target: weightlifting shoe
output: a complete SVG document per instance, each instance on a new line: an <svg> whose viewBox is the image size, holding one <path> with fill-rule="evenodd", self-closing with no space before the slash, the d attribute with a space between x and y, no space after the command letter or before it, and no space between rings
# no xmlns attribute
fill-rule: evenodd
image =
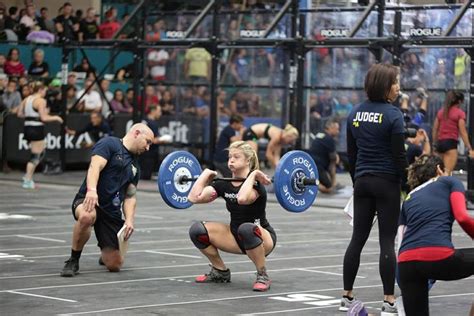
<svg viewBox="0 0 474 316"><path fill-rule="evenodd" d="M196 277L195 282L200 283L227 283L231 282L231 274L229 269L225 270L219 270L211 266L211 269L209 273Z"/></svg>
<svg viewBox="0 0 474 316"><path fill-rule="evenodd" d="M271 281L267 274L265 273L257 273L257 276L256 281L253 286L253 291L264 292L270 289Z"/></svg>
<svg viewBox="0 0 474 316"><path fill-rule="evenodd" d="M79 273L79 262L77 259L69 258L66 262L65 260L65 265L60 275L63 277L72 277Z"/></svg>

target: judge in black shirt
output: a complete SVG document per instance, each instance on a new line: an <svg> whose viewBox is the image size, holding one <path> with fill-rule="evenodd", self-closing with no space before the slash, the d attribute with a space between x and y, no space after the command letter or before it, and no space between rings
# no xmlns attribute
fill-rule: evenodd
<svg viewBox="0 0 474 316"><path fill-rule="evenodd" d="M383 293L382 312L387 313L396 313L394 290L396 259L394 247L394 240L396 235L400 210L400 199L401 179L405 177L407 163L404 142L404 123L403 116L400 110L391 104L398 96L400 90L399 81L399 71L396 66L385 64L375 64L369 70L365 79L365 90L368 99L353 109L347 119L347 146L350 170L354 186L354 224L352 237L345 254L343 269L344 292L340 307L340 311L347 311L354 301L353 286L359 266L361 252L369 236L376 213L378 218L380 251L379 269L383 285Z"/></svg>
<svg viewBox="0 0 474 316"><path fill-rule="evenodd" d="M67 129L67 133L74 136L73 143L80 134L88 133L93 143L88 146L91 146L98 142L102 138L106 136L112 136L113 133L110 126L106 120L104 120L102 114L98 112L91 112L90 117L90 122L82 129L76 131L74 130Z"/></svg>

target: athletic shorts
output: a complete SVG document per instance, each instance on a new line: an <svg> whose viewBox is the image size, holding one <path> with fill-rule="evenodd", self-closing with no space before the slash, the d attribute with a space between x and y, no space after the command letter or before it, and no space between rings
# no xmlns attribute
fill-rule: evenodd
<svg viewBox="0 0 474 316"><path fill-rule="evenodd" d="M253 141L257 142L258 141L258 137L250 127L243 132L242 139L244 141Z"/></svg>
<svg viewBox="0 0 474 316"><path fill-rule="evenodd" d="M436 147L436 151L439 153L444 153L450 150L457 149L458 143L458 141L454 139L445 139L443 140L438 140Z"/></svg>
<svg viewBox="0 0 474 316"><path fill-rule="evenodd" d="M44 126L24 126L24 138L28 141L39 141L45 139Z"/></svg>
<svg viewBox="0 0 474 316"><path fill-rule="evenodd" d="M276 234L272 226L269 225L261 228L264 228L269 232L273 242L273 247L271 251L267 254L265 255L267 256L272 252L276 245L277 239ZM237 228L235 231L231 228L231 232L234 237L234 238L242 252L244 255L246 252L246 250L243 243L240 239L237 232Z"/></svg>
<svg viewBox="0 0 474 316"><path fill-rule="evenodd" d="M101 250L106 249L112 249L119 250L119 245L118 241L117 234L124 224L124 220L111 216L99 206L96 206L96 220L94 224L94 230L96 237L98 241L98 245ZM72 213L75 220L77 220L75 213L77 206L83 203L84 197L78 194L75 198L72 204Z"/></svg>

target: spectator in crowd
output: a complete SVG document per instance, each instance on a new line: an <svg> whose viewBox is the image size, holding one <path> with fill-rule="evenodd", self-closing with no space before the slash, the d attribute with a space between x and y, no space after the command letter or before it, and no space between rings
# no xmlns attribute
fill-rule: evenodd
<svg viewBox="0 0 474 316"><path fill-rule="evenodd" d="M94 8L88 8L86 13L86 17L82 20L80 22L79 41L85 41L95 39L99 39L99 27L96 20L96 12Z"/></svg>
<svg viewBox="0 0 474 316"><path fill-rule="evenodd" d="M225 104L227 94L226 91L221 89L218 93L217 98L218 115L221 116L226 115L224 116L229 116L233 113L231 111Z"/></svg>
<svg viewBox="0 0 474 316"><path fill-rule="evenodd" d="M101 112L102 106L102 102L100 94L96 90L94 86L94 80L90 79L87 79L84 84L84 88L77 93L77 97L80 101L79 106L79 110L87 112Z"/></svg>
<svg viewBox="0 0 474 316"><path fill-rule="evenodd" d="M123 91L120 89L116 89L113 94L113 98L110 102L111 107L114 113L129 113L133 112L133 108L129 105L129 106L126 105Z"/></svg>
<svg viewBox="0 0 474 316"><path fill-rule="evenodd" d="M37 20L38 22L38 26L39 26L41 30L46 31L53 34L55 33L55 25L53 21L49 17L48 8L44 7L43 6L40 10L40 18L39 16Z"/></svg>
<svg viewBox="0 0 474 316"><path fill-rule="evenodd" d="M230 66L230 72L232 76L235 83L240 84L245 84L249 83L250 73L250 65L246 57L247 53L246 49L241 48L235 50Z"/></svg>
<svg viewBox="0 0 474 316"><path fill-rule="evenodd" d="M35 29L37 22L36 18L35 7L33 4L30 4L26 6L26 13L20 20L20 26L21 38L26 38L27 34Z"/></svg>
<svg viewBox="0 0 474 316"><path fill-rule="evenodd" d="M242 91L237 91L231 99L229 107L232 114L239 114L245 117L259 116L258 107L257 109L258 102L254 102L253 98L251 93Z"/></svg>
<svg viewBox="0 0 474 316"><path fill-rule="evenodd" d="M195 114L200 118L204 118L208 116L210 111L210 94L206 86L200 86L196 88L196 93L194 97Z"/></svg>
<svg viewBox="0 0 474 316"><path fill-rule="evenodd" d="M148 54L147 58L147 62L149 69L149 74L152 79L158 81L162 81L166 79L166 65L169 59L169 53L164 49L152 49Z"/></svg>
<svg viewBox="0 0 474 316"><path fill-rule="evenodd" d="M124 80L133 78L134 76L134 67L135 67L134 63L129 63L131 64L126 65L118 70L115 75L115 78L120 81L124 81Z"/></svg>
<svg viewBox="0 0 474 316"><path fill-rule="evenodd" d="M165 27L165 23L161 18L154 23L153 24L152 29L151 31L147 33L146 38L147 41L158 41L167 37L164 29Z"/></svg>
<svg viewBox="0 0 474 316"><path fill-rule="evenodd" d="M73 85L68 85L67 88L66 98L67 102L67 108L68 112L78 112L77 105L77 88Z"/></svg>
<svg viewBox="0 0 474 316"><path fill-rule="evenodd" d="M106 20L99 26L99 35L101 39L111 39L120 28L120 23L116 21L116 17L115 17L113 12L110 8L110 10L106 12L105 16Z"/></svg>
<svg viewBox="0 0 474 316"><path fill-rule="evenodd" d="M12 113L17 113L17 112L22 100L21 95L17 90L17 81L15 80L9 80L6 88L2 96L2 101L5 108L7 110Z"/></svg>
<svg viewBox="0 0 474 316"><path fill-rule="evenodd" d="M29 84L20 84L20 92L22 100L26 99L29 95L30 96L32 92L31 91Z"/></svg>
<svg viewBox="0 0 474 316"><path fill-rule="evenodd" d="M213 162L215 169L221 173L225 177L231 177L232 173L228 166L228 149L231 143L241 140L245 127L243 124L243 117L237 114L230 116L229 120L229 124L223 129L219 135L216 145L215 154L214 152Z"/></svg>
<svg viewBox="0 0 474 316"><path fill-rule="evenodd" d="M15 31L17 30L17 27L19 23L19 14L18 7L14 6L11 6L8 11L9 15L5 17L4 27L7 29Z"/></svg>
<svg viewBox="0 0 474 316"><path fill-rule="evenodd" d="M83 128L78 130L74 130L67 128L66 132L71 135L74 135L72 142L76 142L78 137L79 136L87 132L93 142L89 144L85 147L90 147L97 143L100 139L104 137L113 135L112 129L108 123L104 118L101 113L97 112L91 112L90 115L90 122Z"/></svg>
<svg viewBox="0 0 474 316"><path fill-rule="evenodd" d="M334 119L330 119L325 122L324 131L317 133L308 152L314 160L318 169L319 179L320 180L319 191L326 193L334 193L338 188L336 180L336 166L339 162L339 157L336 150L336 140L339 134L340 128L338 121Z"/></svg>
<svg viewBox="0 0 474 316"><path fill-rule="evenodd" d="M62 8L62 14L58 15L54 20L55 24L56 32L60 41L64 41L68 40L73 41L78 39L79 27L79 21L72 15L73 11L73 8L70 2L65 2Z"/></svg>
<svg viewBox="0 0 474 316"><path fill-rule="evenodd" d="M75 17L77 21L81 21L83 18L83 11L81 9L77 9L75 12Z"/></svg>
<svg viewBox="0 0 474 316"><path fill-rule="evenodd" d="M457 150L459 137L460 135L468 151L471 158L474 158L474 151L469 139L469 136L466 129L466 113L461 109L461 105L464 101L464 93L457 91L451 90L446 94L446 98L442 109L439 110L434 121L432 133L433 141L435 145L436 151L441 157L445 166L445 171L450 176L457 162L458 152Z"/></svg>
<svg viewBox="0 0 474 316"><path fill-rule="evenodd" d="M28 71L28 75L35 77L40 77L47 78L49 75L49 67L48 63L44 61L44 52L43 50L38 48L34 51L33 56L33 60L29 67Z"/></svg>
<svg viewBox="0 0 474 316"><path fill-rule="evenodd" d="M20 53L18 49L16 48L11 48L8 53L7 60L5 63L4 70L7 75L11 76L20 77L24 75L26 71L24 65L21 63L20 58Z"/></svg>
<svg viewBox="0 0 474 316"><path fill-rule="evenodd" d="M171 92L169 90L165 90L162 95L162 99L160 101L160 105L162 110L162 114L165 115L175 115L175 107L172 96Z"/></svg>
<svg viewBox="0 0 474 316"><path fill-rule="evenodd" d="M76 88L77 90L77 74L74 72L70 72L68 73L67 84L68 86L72 86Z"/></svg>
<svg viewBox="0 0 474 316"><path fill-rule="evenodd" d="M62 84L60 79L56 78L51 81L48 87L48 90L46 96L47 106L51 114L52 113L61 113L63 106L61 90Z"/></svg>
<svg viewBox="0 0 474 316"><path fill-rule="evenodd" d="M102 110L101 110L104 117L107 118L110 114L111 111L109 102L113 99L113 94L110 90L110 81L106 79L101 79L99 83L100 89L102 91L97 91L100 93L102 102Z"/></svg>
<svg viewBox="0 0 474 316"><path fill-rule="evenodd" d="M339 98L339 102L335 104L334 113L338 118L343 119L347 118L352 109L353 105L349 100L350 99L346 96L342 96Z"/></svg>
<svg viewBox="0 0 474 316"><path fill-rule="evenodd" d="M134 92L133 88L128 88L126 92L124 103L125 108L134 108L135 101L134 100Z"/></svg>
<svg viewBox="0 0 474 316"><path fill-rule="evenodd" d="M5 72L4 68L7 60L5 56L6 55L0 54L0 74L4 74Z"/></svg>
<svg viewBox="0 0 474 316"><path fill-rule="evenodd" d="M253 72L251 78L251 83L254 85L262 85L267 86L271 84L271 77L273 73L275 65L275 61L273 56L267 49L263 48L258 48L254 58L252 60L253 64L252 69Z"/></svg>
<svg viewBox="0 0 474 316"><path fill-rule="evenodd" d="M469 81L467 76L468 74L468 68L471 62L469 56L466 51L462 48L457 48L456 52L456 56L454 62L454 77L455 81L454 86L455 89L466 89Z"/></svg>
<svg viewBox="0 0 474 316"><path fill-rule="evenodd" d="M82 73L86 73L86 78L90 78L92 76L96 73L96 69L90 64L87 58L83 58L81 61L81 63L75 67L73 69L74 72Z"/></svg>
<svg viewBox="0 0 474 316"><path fill-rule="evenodd" d="M156 172L159 165L159 144L167 143L170 140L163 137L160 137L159 132L158 120L160 119L161 115L161 107L156 105L151 105L148 113L145 118L143 123L147 124L150 129L154 132L154 137L153 142L148 151L139 156L139 162L141 171L140 174L141 179L145 179L147 180L151 179L152 174Z"/></svg>
<svg viewBox="0 0 474 316"><path fill-rule="evenodd" d="M199 47L195 47L187 50L185 56L184 71L186 79L190 80L197 84L201 83L205 83L210 80L211 68L211 56L207 50L203 48Z"/></svg>
<svg viewBox="0 0 474 316"><path fill-rule="evenodd" d="M154 86L150 84L147 84L145 88L145 98L144 107L145 113L148 113L148 110L151 105L158 105L159 103L159 99L158 97ZM142 105L142 98L140 95L138 99L140 105L141 103Z"/></svg>

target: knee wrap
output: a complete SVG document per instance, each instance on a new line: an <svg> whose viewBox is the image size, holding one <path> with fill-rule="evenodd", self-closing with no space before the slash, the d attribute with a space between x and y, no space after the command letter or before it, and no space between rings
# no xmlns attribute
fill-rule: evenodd
<svg viewBox="0 0 474 316"><path fill-rule="evenodd" d="M36 166L42 161L45 155L45 151L43 151L39 154L31 154L31 158L30 158L29 162L35 165Z"/></svg>
<svg viewBox="0 0 474 316"><path fill-rule="evenodd" d="M243 243L246 250L254 249L258 246L263 243L262 237L262 233L260 227L252 223L244 223L239 226L238 230L238 234L239 238Z"/></svg>
<svg viewBox="0 0 474 316"><path fill-rule="evenodd" d="M194 244L198 249L203 249L207 248L210 244L208 232L203 222L196 222L190 227L189 232L189 234L190 238Z"/></svg>

